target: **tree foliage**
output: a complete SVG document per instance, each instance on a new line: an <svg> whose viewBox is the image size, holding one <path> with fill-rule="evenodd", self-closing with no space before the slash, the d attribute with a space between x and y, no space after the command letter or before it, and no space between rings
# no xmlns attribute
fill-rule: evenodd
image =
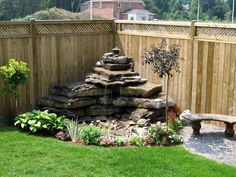
<svg viewBox="0 0 236 177"><path fill-rule="evenodd" d="M87 0L0 0L0 20L10 20L18 18L22 18L28 15L35 13L36 11L45 10L53 7L60 8L73 12L78 12L80 9L80 4ZM197 18L198 0L143 0L146 5L147 9L156 14L156 18L162 20L196 20ZM232 4L233 0L200 0L200 19L203 20L225 21L229 21L231 18ZM189 5L189 9L184 9L184 5Z"/></svg>
<svg viewBox="0 0 236 177"><path fill-rule="evenodd" d="M155 46L153 45L149 48L144 51L144 58L143 63L152 65L152 70L153 68L154 73L158 74L161 78L164 76L173 76L172 70L173 71L180 72L179 67L180 50L180 46L176 44L174 44L168 47L166 42L167 41L163 39L159 45L160 46Z"/></svg>
<svg viewBox="0 0 236 177"><path fill-rule="evenodd" d="M4 80L4 86L0 91L4 94L10 96L19 96L18 87L21 85L27 84L26 83L28 79L29 69L26 63L22 61L18 61L14 59L10 59L8 64L0 67L0 74L3 76Z"/></svg>
<svg viewBox="0 0 236 177"><path fill-rule="evenodd" d="M34 13L38 11L48 9L54 7L60 8L73 12L78 12L80 4L87 0L0 0L0 20L10 20L18 18L21 18Z"/></svg>
<svg viewBox="0 0 236 177"><path fill-rule="evenodd" d="M144 51L144 57L143 64L148 64L152 66L152 70L160 77L163 78L161 77L167 76L166 85L167 90L166 93L166 123L168 123L168 99L169 81L169 77L172 77L173 75L172 71L180 72L179 68L180 50L180 46L176 44L174 44L169 46L168 47L165 39L164 38L158 46L154 46L154 45Z"/></svg>
<svg viewBox="0 0 236 177"><path fill-rule="evenodd" d="M156 18L162 20L197 20L198 0L146 0L144 1L147 5L147 9L151 11L156 14ZM200 20L226 21L230 20L232 7L232 0L199 0L200 2ZM184 9L184 5L189 5L189 9ZM155 8L152 6L155 5Z"/></svg>

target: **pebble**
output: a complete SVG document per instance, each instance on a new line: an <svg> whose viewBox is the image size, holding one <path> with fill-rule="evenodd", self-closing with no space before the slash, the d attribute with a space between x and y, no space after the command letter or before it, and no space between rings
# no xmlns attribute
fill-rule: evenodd
<svg viewBox="0 0 236 177"><path fill-rule="evenodd" d="M184 146L189 149L193 152L197 154L202 155L208 158L221 162L236 166L236 135L232 138L226 138L224 135L224 128L219 127L212 125L206 124L202 124L202 127L200 131L200 136L193 136L192 133L192 128L189 126L185 126L180 132L180 133L183 137L184 142Z"/></svg>

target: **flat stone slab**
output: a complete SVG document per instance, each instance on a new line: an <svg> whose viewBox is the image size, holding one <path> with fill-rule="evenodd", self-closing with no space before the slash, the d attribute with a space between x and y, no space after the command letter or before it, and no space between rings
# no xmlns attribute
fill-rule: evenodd
<svg viewBox="0 0 236 177"><path fill-rule="evenodd" d="M111 79L110 80L102 75L92 73L94 74L88 74L85 80L86 83L91 84L101 85L105 87L114 86L121 86L134 85L145 84L147 81L147 79L143 79L139 76L135 76L125 77L115 78L115 77Z"/></svg>
<svg viewBox="0 0 236 177"><path fill-rule="evenodd" d="M51 94L56 95L60 95L65 96L69 98L83 97L87 97L102 96L105 94L109 95L110 94L112 94L112 90L108 89L107 88L106 93L104 92L104 88L98 87L94 85L86 84L78 82L76 83L66 85L56 84L58 85L53 85L51 88Z"/></svg>
<svg viewBox="0 0 236 177"><path fill-rule="evenodd" d="M150 83L145 83L145 84L134 86L121 87L120 90L120 94L121 96L132 97L139 97L148 98L154 95L158 95L162 90L162 86L160 85L158 85Z"/></svg>
<svg viewBox="0 0 236 177"><path fill-rule="evenodd" d="M105 96L101 97L98 97L97 100L97 104L105 105L109 105L112 104L112 100L113 100L111 96Z"/></svg>
<svg viewBox="0 0 236 177"><path fill-rule="evenodd" d="M117 107L110 105L109 106L107 105L108 106L102 105L93 105L91 106L86 108L85 110L85 114L88 116L105 116L114 114L120 112L120 109Z"/></svg>
<svg viewBox="0 0 236 177"><path fill-rule="evenodd" d="M193 134L195 135L199 135L200 133L201 125L201 121L208 121L208 120L224 122L226 126L225 132L224 132L226 137L230 137L230 138L234 136L235 132L233 128L233 127L236 122L236 117L232 116L216 114L185 114L181 116L186 119L191 121L192 128L193 130Z"/></svg>
<svg viewBox="0 0 236 177"><path fill-rule="evenodd" d="M44 106L51 107L62 108L67 109L71 109L84 107L89 106L95 104L96 104L96 98L89 97L77 98L74 99L68 98L64 96L47 96L49 97L44 97L40 99L39 98L38 105L40 107L46 107Z"/></svg>
<svg viewBox="0 0 236 177"><path fill-rule="evenodd" d="M189 120L192 121L201 121L199 120L206 121L219 121L229 123L234 123L235 125L236 121L236 117L234 116L225 115L215 114L187 114L182 116L184 117L184 118Z"/></svg>
<svg viewBox="0 0 236 177"><path fill-rule="evenodd" d="M106 64L102 67L105 69L112 71L121 71L125 70L130 69L130 65L128 64Z"/></svg>
<svg viewBox="0 0 236 177"><path fill-rule="evenodd" d="M110 71L101 67L96 67L93 69L94 73L95 73L99 75L101 75L105 77L109 80L113 80L111 79L116 78L118 81L120 77L126 77L135 76L139 76L139 73L135 72L131 72L130 70L120 71Z"/></svg>
<svg viewBox="0 0 236 177"><path fill-rule="evenodd" d="M157 99L138 98L137 98L120 97L112 101L115 106L124 107L136 107L150 109L158 109L165 108L166 105L164 100L162 99L157 98ZM169 99L168 103L168 107L171 107L176 105L176 103L171 99Z"/></svg>
<svg viewBox="0 0 236 177"><path fill-rule="evenodd" d="M84 112L85 114L85 110L83 108L79 109L64 109L52 107L43 107L39 109L43 110L47 110L52 113L56 113L59 116L65 116L67 118L72 119L82 117L85 115Z"/></svg>

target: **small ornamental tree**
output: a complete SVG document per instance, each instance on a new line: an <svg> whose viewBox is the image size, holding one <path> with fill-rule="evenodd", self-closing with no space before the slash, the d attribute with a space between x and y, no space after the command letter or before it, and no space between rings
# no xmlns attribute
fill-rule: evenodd
<svg viewBox="0 0 236 177"><path fill-rule="evenodd" d="M167 76L166 86L167 90L166 95L166 121L168 124L168 104L169 84L169 78L173 76L173 71L180 73L179 67L180 51L180 46L176 44L170 45L172 46L167 46L166 40L164 38L157 47L153 45L149 48L144 50L144 57L143 64L147 64L152 65L152 69L156 75L157 74L161 79L165 76Z"/></svg>
<svg viewBox="0 0 236 177"><path fill-rule="evenodd" d="M1 88L1 92L6 95L9 96L14 96L19 97L19 93L18 88L21 84L22 85L26 84L28 77L29 70L26 63L22 61L18 61L14 59L10 59L8 64L0 67L0 74L2 74L4 80L4 84L5 84L3 88Z"/></svg>
<svg viewBox="0 0 236 177"><path fill-rule="evenodd" d="M1 89L0 87L0 92L7 96L9 98L16 98L15 105L17 108L17 98L19 98L20 94L18 89L20 85L25 85L28 79L29 72L29 68L28 68L26 63L22 61L18 61L14 59L10 59L8 64L0 67L0 73L3 77L4 85ZM10 107L9 109L8 116L9 118L13 118L13 116L15 116ZM9 122L10 124L12 120L8 120Z"/></svg>

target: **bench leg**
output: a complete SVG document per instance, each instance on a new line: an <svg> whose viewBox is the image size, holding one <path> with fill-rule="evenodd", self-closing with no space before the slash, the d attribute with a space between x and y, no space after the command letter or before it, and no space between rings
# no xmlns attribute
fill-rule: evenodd
<svg viewBox="0 0 236 177"><path fill-rule="evenodd" d="M192 127L194 136L195 135L200 135L201 123L201 121L192 121Z"/></svg>
<svg viewBox="0 0 236 177"><path fill-rule="evenodd" d="M233 124L228 123L224 123L226 124L226 127L225 132L224 132L226 137L233 137L235 133L233 128Z"/></svg>

